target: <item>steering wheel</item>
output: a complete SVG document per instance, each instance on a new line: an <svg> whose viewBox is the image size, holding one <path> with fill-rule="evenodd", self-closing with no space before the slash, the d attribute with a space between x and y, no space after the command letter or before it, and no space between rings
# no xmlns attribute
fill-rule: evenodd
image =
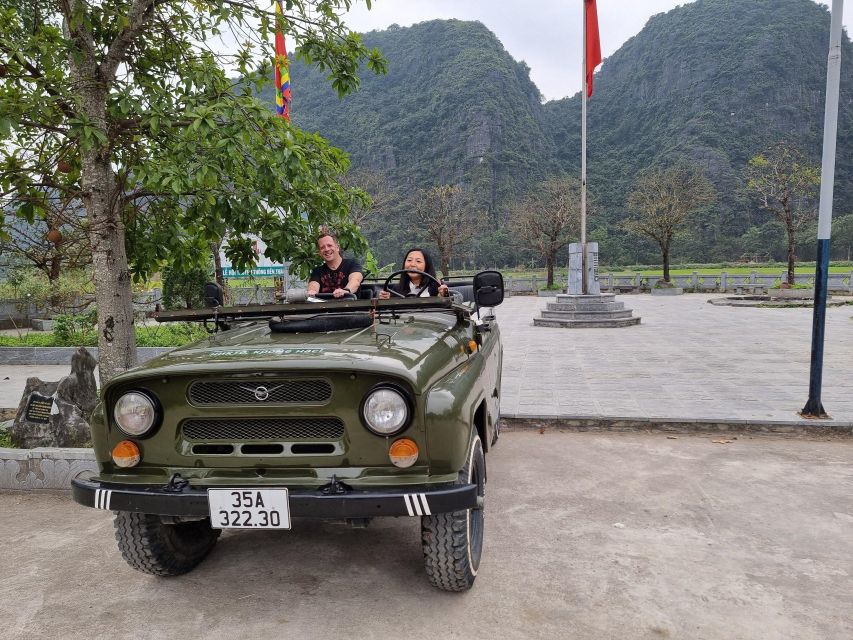
<svg viewBox="0 0 853 640"><path fill-rule="evenodd" d="M389 284L394 277L406 273L415 273L421 275L423 281L426 277L440 287L442 283L437 278L430 274L416 269L403 269L391 273L386 279L383 286L383 290L388 291L393 296L402 298L411 297L420 297L423 292L429 287L430 282L424 282L418 291L414 293L403 294L389 288Z"/></svg>
<svg viewBox="0 0 853 640"><path fill-rule="evenodd" d="M357 300L357 296L351 293L346 294L338 299L334 297L333 293L317 293L308 297L312 297L321 300Z"/></svg>

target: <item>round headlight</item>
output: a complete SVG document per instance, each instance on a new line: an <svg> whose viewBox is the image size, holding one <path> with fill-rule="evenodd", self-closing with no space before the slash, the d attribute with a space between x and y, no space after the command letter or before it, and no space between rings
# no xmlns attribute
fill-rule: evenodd
<svg viewBox="0 0 853 640"><path fill-rule="evenodd" d="M364 402L362 412L365 424L371 431L380 435L390 435L399 431L407 424L409 416L409 406L405 397L397 390L387 387L381 387L369 393Z"/></svg>
<svg viewBox="0 0 853 640"><path fill-rule="evenodd" d="M157 418L157 409L152 398L142 392L132 391L122 395L115 404L113 413L115 421L121 430L130 436L142 436L151 430L155 425Z"/></svg>

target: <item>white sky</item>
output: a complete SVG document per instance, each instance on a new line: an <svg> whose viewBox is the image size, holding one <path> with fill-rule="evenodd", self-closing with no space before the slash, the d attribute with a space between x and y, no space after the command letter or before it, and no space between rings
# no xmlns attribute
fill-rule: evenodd
<svg viewBox="0 0 853 640"><path fill-rule="evenodd" d="M512 0L373 0L370 12L361 1L347 14L346 21L349 27L360 32L386 28L394 23L403 26L438 18L445 19L478 20L487 26L501 41L509 53L517 60L524 60L531 68L531 78L548 101L576 94L581 90L581 56L583 0L531 0L526 3ZM627 40L639 32L651 16L688 3L682 0L596 0L603 57L611 55ZM843 20L848 32L853 22L853 3L849 3Z"/></svg>

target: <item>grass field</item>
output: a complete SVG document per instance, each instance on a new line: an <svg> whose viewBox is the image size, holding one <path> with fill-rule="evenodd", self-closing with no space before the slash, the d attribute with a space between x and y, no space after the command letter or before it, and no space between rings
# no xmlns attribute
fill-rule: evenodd
<svg viewBox="0 0 853 640"><path fill-rule="evenodd" d="M695 271L702 274L709 274L718 275L724 271L728 274L737 275L756 273L763 274L780 274L787 271L787 266L776 267L742 266L740 267L710 268L692 268L670 269L670 275L690 275ZM830 266L830 273L848 273L853 271L853 266ZM796 274L814 274L814 264L807 267L796 267ZM634 275L637 271L611 270L601 270L602 273L611 273L615 275ZM662 275L662 269L644 269L639 271L644 276Z"/></svg>

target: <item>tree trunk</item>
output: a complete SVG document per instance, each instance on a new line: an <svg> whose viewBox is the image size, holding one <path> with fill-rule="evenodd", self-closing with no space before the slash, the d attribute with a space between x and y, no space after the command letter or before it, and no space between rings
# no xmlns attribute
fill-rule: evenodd
<svg viewBox="0 0 853 640"><path fill-rule="evenodd" d="M669 244L661 244L662 259L663 267L663 280L666 282L670 282L670 259Z"/></svg>
<svg viewBox="0 0 853 640"><path fill-rule="evenodd" d="M59 252L58 244L57 247L51 251L50 265L47 273L49 282L51 285L59 278L61 271L61 260Z"/></svg>
<svg viewBox="0 0 853 640"><path fill-rule="evenodd" d="M789 226L787 230L788 242L788 248L787 252L788 262L787 273L788 283L792 288L795 283L795 258L796 242L795 231Z"/></svg>
<svg viewBox="0 0 853 640"><path fill-rule="evenodd" d="M554 280L554 267L556 252L549 252L546 258L546 287L551 288L553 284Z"/></svg>
<svg viewBox="0 0 853 640"><path fill-rule="evenodd" d="M50 315L60 312L59 306L61 295L56 284L61 272L61 260L59 254L59 249L58 244L50 251L51 255L49 259L49 266L47 274L49 282L49 287L51 292L49 300L50 307L49 312Z"/></svg>
<svg viewBox="0 0 853 640"><path fill-rule="evenodd" d="M115 179L110 165L99 158L93 152L85 154L83 162L83 182L84 198L90 222L90 236L94 274L98 324L99 376L102 385L118 374L136 365L137 361L132 300L131 280L125 247L125 234L123 224L119 214L111 204L117 200Z"/></svg>
<svg viewBox="0 0 853 640"><path fill-rule="evenodd" d="M225 284L222 268L222 265L220 253L220 247L221 243L211 243L211 249L213 256L215 268L215 280L224 290Z"/></svg>
<svg viewBox="0 0 853 640"><path fill-rule="evenodd" d="M81 186L83 194L82 198L88 216L98 322L99 374L101 386L118 374L136 365L137 355L134 328L131 281L125 246L125 232L121 214L121 196L111 162L110 151L108 145L96 145L82 152ZM106 130L106 101L104 88L93 82L81 92L84 109L95 123Z"/></svg>
<svg viewBox="0 0 853 640"><path fill-rule="evenodd" d="M80 143L82 200L88 217L98 321L99 377L102 386L116 375L136 365L137 360L132 299L131 280L125 246L125 232L121 215L123 200L113 168L110 143L91 139ZM70 78L79 96L79 107L92 125L106 135L109 130L107 119L107 100L110 82L114 79L114 72L104 77L91 51L86 51L86 38L80 38L82 53L79 57L69 56ZM65 23L62 30L68 37L69 27ZM76 7L81 0L76 0L71 6Z"/></svg>

